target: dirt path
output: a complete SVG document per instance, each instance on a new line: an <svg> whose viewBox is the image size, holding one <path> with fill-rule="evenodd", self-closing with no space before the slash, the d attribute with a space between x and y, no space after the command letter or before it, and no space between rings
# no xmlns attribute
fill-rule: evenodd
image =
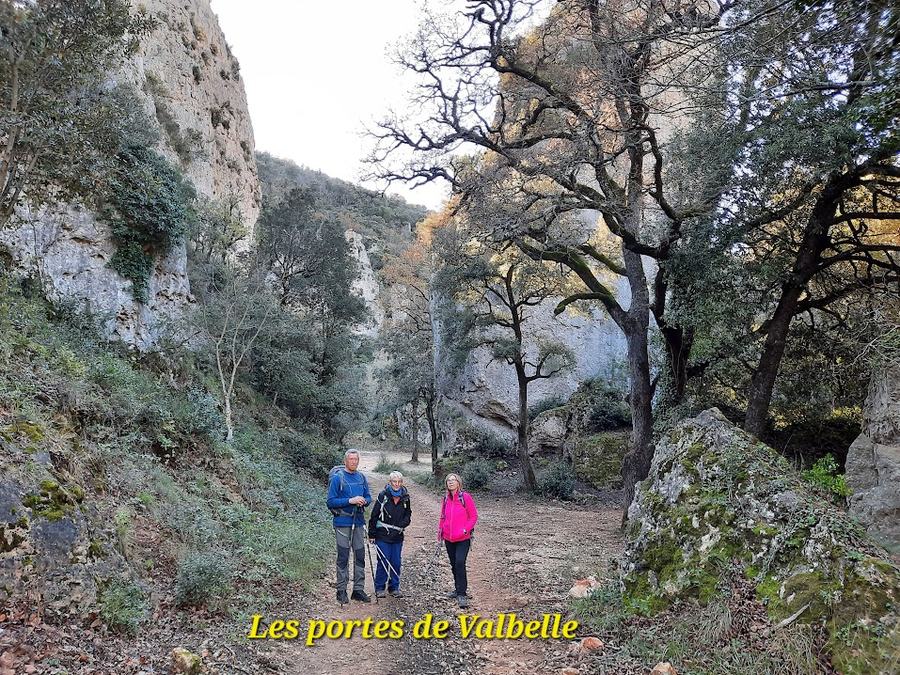
<svg viewBox="0 0 900 675"><path fill-rule="evenodd" d="M302 640L270 642L270 657L278 672L376 675L406 673L470 675L504 675L557 672L568 663L566 640L462 640L459 636L456 603L442 596L453 586L445 551L441 550L429 576L423 572L435 548L435 531L440 505L440 492L406 479L412 497L413 521L405 536L401 581L404 599L384 598L377 605L354 602L342 608L335 601L333 565L315 594L319 604L297 615L305 629L306 619L404 619L408 633L400 640L365 640L357 633L350 639L325 639L308 648ZM494 619L499 612L514 612L523 619L539 618L542 613L566 612L566 596L574 578L607 568L607 560L620 552L619 511L601 508L579 507L549 502L525 502L514 497L475 495L480 521L468 560L471 606L467 613ZM450 636L442 640L417 640L408 636L413 623L430 611L436 619L451 620ZM363 451L361 464L374 495L385 483L387 477L372 471L379 458L374 452ZM403 471L430 471L429 464L403 465ZM371 573L367 570L367 590L373 594ZM390 457L403 462L405 457Z"/></svg>

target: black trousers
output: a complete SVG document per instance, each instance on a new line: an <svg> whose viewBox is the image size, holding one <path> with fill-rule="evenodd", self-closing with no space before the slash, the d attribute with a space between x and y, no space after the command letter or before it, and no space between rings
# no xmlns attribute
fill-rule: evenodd
<svg viewBox="0 0 900 675"><path fill-rule="evenodd" d="M454 580L455 588L457 595L467 595L467 582L466 561L470 546L471 541L467 539L459 542L453 542L445 541L446 548Z"/></svg>

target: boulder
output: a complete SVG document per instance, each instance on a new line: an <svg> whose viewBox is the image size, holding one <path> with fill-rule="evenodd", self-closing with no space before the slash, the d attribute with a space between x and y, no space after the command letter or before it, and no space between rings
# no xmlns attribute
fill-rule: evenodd
<svg viewBox="0 0 900 675"><path fill-rule="evenodd" d="M567 425L568 411L565 407L549 409L541 413L535 418L530 427L529 449L533 452L540 450L556 452L562 450L566 439L568 430Z"/></svg>
<svg viewBox="0 0 900 675"><path fill-rule="evenodd" d="M834 666L844 673L890 672L896 664L896 645L900 643L900 570L853 519L812 492L784 457L728 422L718 410L712 409L680 424L658 443L648 479L638 485L628 516L627 539L621 578L625 603L637 612L654 613L678 599L695 598L703 604L716 596L727 581L722 571L733 569L754 582L757 594L775 620L789 619L824 626Z"/></svg>
<svg viewBox="0 0 900 675"><path fill-rule="evenodd" d="M571 598L584 598L590 595L595 591L600 588L601 584L597 580L595 576L592 575L583 579L576 579L568 594Z"/></svg>
<svg viewBox="0 0 900 675"><path fill-rule="evenodd" d="M23 604L48 619L63 620L74 617L83 618L94 611L99 590L98 581L106 578L125 565L118 552L104 542L105 535L88 516L89 511L82 505L83 490L71 481L64 482L49 473L26 469L22 451L10 444L8 457L0 457L0 583L0 606L7 607Z"/></svg>
<svg viewBox="0 0 900 675"><path fill-rule="evenodd" d="M171 651L172 667L172 671L177 674L192 675L196 675L200 673L202 668L202 661L199 655L195 654L184 648L176 648Z"/></svg>
<svg viewBox="0 0 900 675"><path fill-rule="evenodd" d="M651 671L649 675L678 675L677 671L674 667L670 662L660 662L655 665Z"/></svg>

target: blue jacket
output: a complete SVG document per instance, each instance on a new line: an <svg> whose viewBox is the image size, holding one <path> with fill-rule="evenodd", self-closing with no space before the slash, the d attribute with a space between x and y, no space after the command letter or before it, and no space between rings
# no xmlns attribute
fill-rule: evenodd
<svg viewBox="0 0 900 675"><path fill-rule="evenodd" d="M358 471L351 473L342 468L332 478L329 484L327 499L327 505L329 509L342 509L343 515L333 517L333 527L352 527L355 513L355 526L363 526L365 522L364 515L364 507L357 508L349 503L349 499L356 496L364 496L367 507L371 502L371 497L367 480L363 474Z"/></svg>

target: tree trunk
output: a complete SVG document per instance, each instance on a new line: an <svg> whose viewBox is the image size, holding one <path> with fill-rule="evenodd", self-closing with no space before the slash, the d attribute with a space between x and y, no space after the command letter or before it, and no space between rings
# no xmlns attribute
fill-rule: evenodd
<svg viewBox="0 0 900 675"><path fill-rule="evenodd" d="M415 399L412 403L412 422L411 427L413 439L413 448L411 460L412 463L418 463L419 459L419 440L418 435L419 427L418 420L419 422L418 413L418 399Z"/></svg>
<svg viewBox="0 0 900 675"><path fill-rule="evenodd" d="M521 467L525 486L530 492L536 492L537 484L528 451L529 416L528 411L528 382L524 370L524 365L517 363L516 368L518 387L518 393L519 409L517 425L517 452Z"/></svg>
<svg viewBox="0 0 900 675"><path fill-rule="evenodd" d="M426 417L428 422L431 439L431 451L432 473L435 473L436 468L438 461L438 448L439 446L438 435L434 413L434 396L429 394L426 398Z"/></svg>
<svg viewBox="0 0 900 675"><path fill-rule="evenodd" d="M628 312L619 325L626 337L630 385L629 401L632 419L632 435L629 449L624 458L622 470L624 494L622 521L624 527L630 505L634 497L636 484L648 476L654 450L652 442L653 426L653 412L652 408L653 386L651 382L648 342L648 334L650 314L649 291L641 256L625 248L622 253L632 297ZM632 207L635 211L634 223L640 223L639 205L636 200Z"/></svg>
<svg viewBox="0 0 900 675"><path fill-rule="evenodd" d="M745 430L759 438L765 432L770 404L779 367L784 354L791 321L796 312L800 298L810 280L816 272L823 253L829 242L829 230L833 222L838 200L851 182L851 176L844 175L831 179L818 198L806 225L803 238L789 278L782 286L782 292L775 311L769 323L761 359L753 375L748 395L748 405L744 425Z"/></svg>
<svg viewBox="0 0 900 675"><path fill-rule="evenodd" d="M234 433L232 417L232 410L230 396L226 396L224 404L224 413L226 429L226 436L225 441L230 444L232 442Z"/></svg>
<svg viewBox="0 0 900 675"><path fill-rule="evenodd" d="M784 353L791 321L796 311L801 288L785 288L770 323L759 364L753 375L748 394L748 405L744 425L745 430L760 439L767 428L768 412L777 375Z"/></svg>
<svg viewBox="0 0 900 675"><path fill-rule="evenodd" d="M632 435L629 450L624 458L622 471L624 488L623 527L627 518L628 509L634 497L635 485L648 476L654 450L652 442L653 424L651 383L650 378L647 331L637 326L629 325L626 334L630 382L630 394L629 398L632 420Z"/></svg>
<svg viewBox="0 0 900 675"><path fill-rule="evenodd" d="M664 325L660 327L664 341L670 381L665 393L668 405L677 405L684 399L688 377L688 363L694 337L694 329L685 329L679 326Z"/></svg>

